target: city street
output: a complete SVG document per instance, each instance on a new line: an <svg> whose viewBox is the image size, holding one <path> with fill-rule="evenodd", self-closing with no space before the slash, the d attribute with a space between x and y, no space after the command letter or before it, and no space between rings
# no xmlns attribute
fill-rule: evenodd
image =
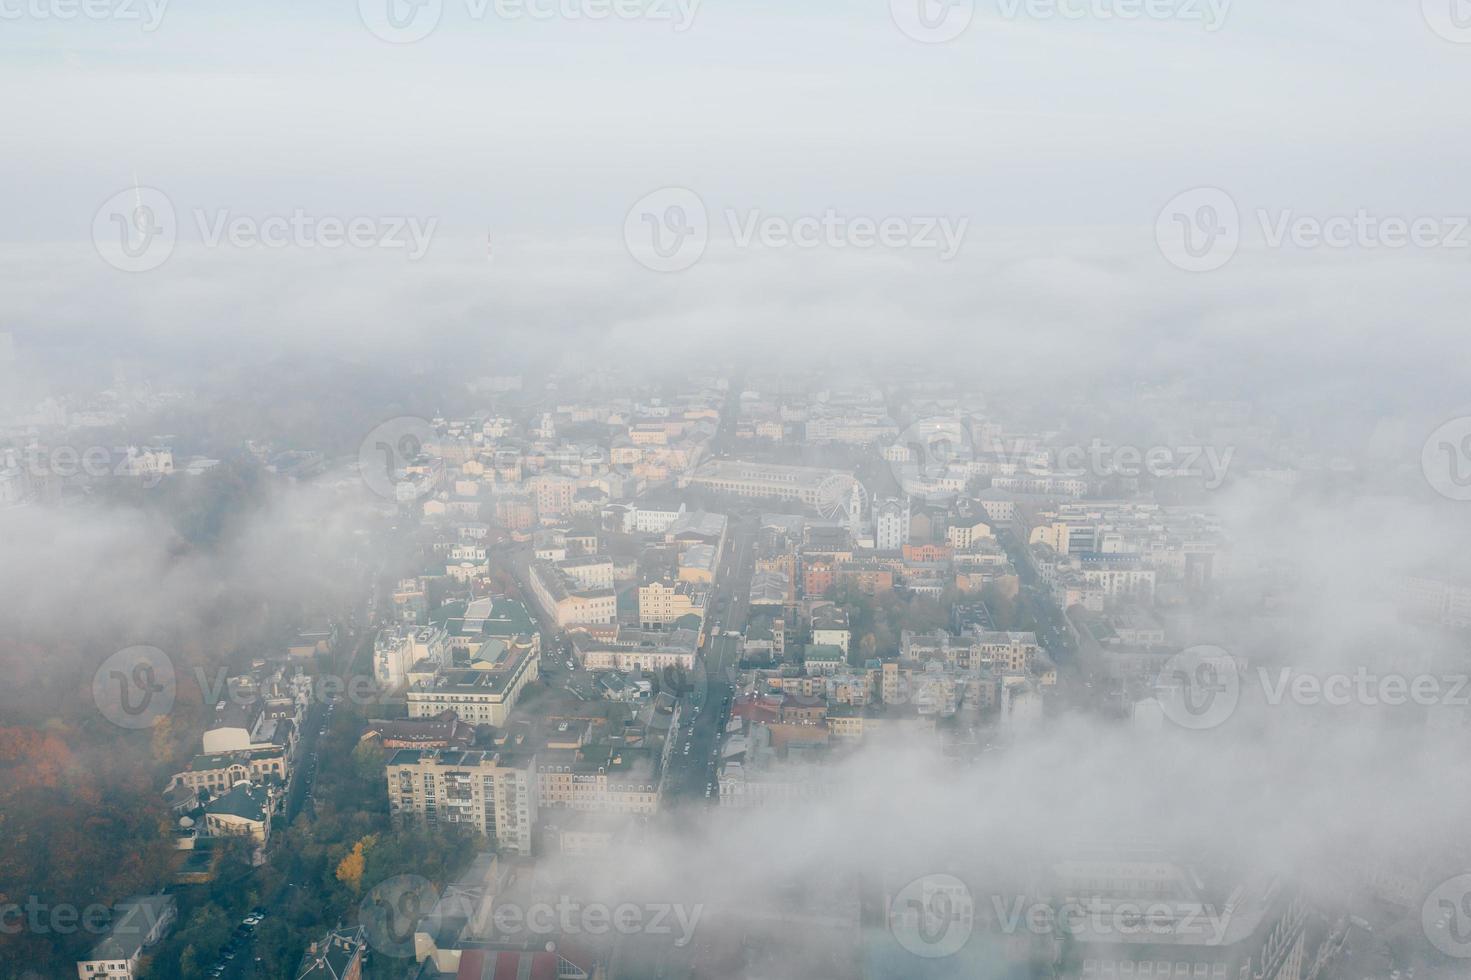
<svg viewBox="0 0 1471 980"><path fill-rule="evenodd" d="M682 712L683 718L680 728L670 736L677 739L667 785L670 802L675 805L687 801L718 803L718 755L734 689L734 679L741 653L741 633L746 625L750 584L754 566L754 541L760 519L753 515L738 515L731 521L729 538L721 561L707 619L702 655L696 669L703 671L704 685L697 684Z"/></svg>

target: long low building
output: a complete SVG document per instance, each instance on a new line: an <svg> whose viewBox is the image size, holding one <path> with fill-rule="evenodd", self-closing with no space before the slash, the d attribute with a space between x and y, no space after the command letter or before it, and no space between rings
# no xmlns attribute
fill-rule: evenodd
<svg viewBox="0 0 1471 980"><path fill-rule="evenodd" d="M845 502L854 479L851 473L834 469L759 463L718 459L705 462L690 479L691 485L722 493L751 498L772 498L797 501L812 508L829 501Z"/></svg>
<svg viewBox="0 0 1471 980"><path fill-rule="evenodd" d="M289 765L282 749L274 748L195 755L186 769L174 775L171 785L181 785L193 791L208 790L213 797L225 794L238 782L262 782L272 777L283 785L286 781L289 773Z"/></svg>
<svg viewBox="0 0 1471 980"><path fill-rule="evenodd" d="M586 632L574 632L571 637L576 655L585 668L592 670L656 671L675 666L690 671L694 669L700 635L695 630L683 629L656 631L622 628L614 640L602 640Z"/></svg>

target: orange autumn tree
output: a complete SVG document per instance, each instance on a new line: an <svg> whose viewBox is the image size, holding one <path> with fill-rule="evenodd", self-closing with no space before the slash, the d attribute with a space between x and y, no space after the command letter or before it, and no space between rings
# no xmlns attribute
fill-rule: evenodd
<svg viewBox="0 0 1471 980"><path fill-rule="evenodd" d="M355 894L361 890L361 883L365 868L366 853L376 842L376 835L369 835L358 840L351 851L342 859L336 870L336 878L351 888Z"/></svg>

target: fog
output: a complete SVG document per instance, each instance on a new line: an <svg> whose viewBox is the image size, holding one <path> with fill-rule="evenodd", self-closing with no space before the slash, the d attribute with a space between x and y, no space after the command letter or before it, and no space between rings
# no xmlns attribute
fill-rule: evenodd
<svg viewBox="0 0 1471 980"><path fill-rule="evenodd" d="M673 807L599 861L544 855L536 873L564 892L701 906L713 921L825 914L882 930L871 907L925 876L959 875L976 899L1039 893L1038 874L1093 848L1137 846L1231 883L1277 875L1308 894L1325 922L1381 901L1386 878L1429 889L1471 867L1467 689L1439 690L1432 704L1306 703L1292 677L1464 677L1471 669L1466 629L1410 618L1397 590L1427 571L1463 584L1471 574L1471 507L1436 484L1423 455L1437 426L1471 414L1466 324L1471 298L1465 29L1431 2L1198 3L1208 21L1027 14L1007 1L960 4L975 20L946 44L907 37L899 4L830 0L680 5L689 24L482 16L447 0L435 31L413 44L377 36L363 4L136 5L142 18L58 16L56 0L2 10L0 180L8 191L0 248L0 475L19 458L37 492L15 507L0 493L0 702L7 737L46 732L76 753L75 775L114 766L145 783L172 761L160 745L117 737L87 711L94 671L118 649L157 645L180 669L246 666L316 615L357 609L423 557L398 533L425 515L372 494L354 468L361 443L385 418L460 419L504 411L525 435L532 409L575 403L595 376L621 393L674 391L693 378L789 376L815 393L854 380L882 389L892 408L915 379L979 397L1005 430L1073 442L1227 446L1227 478L1184 499L1218 519L1229 555L1210 600L1168 611L1172 645L1222 649L1240 693L1229 716L1198 731L1154 716L1162 691L1126 687L1104 711L1063 702L1025 733L984 733L976 760L958 766L934 747L881 738L820 769L822 790L795 807ZM59 478L35 445L99 449L110 466L128 446L164 444L202 469L150 486ZM1171 217L1200 218L1201 190L1225 192L1234 253L1196 272L1166 238ZM647 197L674 191L698 202L699 252L655 257L635 237ZM110 222L146 195L170 237L136 265ZM818 925L782 968L704 975L842 975ZM869 975L982 975L972 959L922 956L873 965ZM1288 229L1367 215L1380 224L1341 247ZM852 222L909 221L906 245L856 245ZM1385 221L1435 220L1433 244L1385 245ZM323 221L371 226L365 246L324 244ZM913 226L933 219L956 236L949 251L914 245ZM833 216L847 238L806 243L792 229ZM1429 977L1469 962L1408 957ZM1074 658L1064 688L1098 677ZM487 393L496 377L519 378L521 391ZM41 863L0 867L40 881ZM1417 892L1392 935L1421 914ZM292 452L321 464L289 473ZM104 405L104 424L75 423Z"/></svg>

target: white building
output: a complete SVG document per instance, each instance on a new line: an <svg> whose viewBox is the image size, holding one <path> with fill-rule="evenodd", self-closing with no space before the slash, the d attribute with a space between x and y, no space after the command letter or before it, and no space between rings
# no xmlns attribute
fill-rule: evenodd
<svg viewBox="0 0 1471 980"><path fill-rule="evenodd" d="M908 540L911 514L910 500L906 497L901 499L889 498L877 502L873 509L875 528L875 549L881 551L899 551Z"/></svg>
<svg viewBox="0 0 1471 980"><path fill-rule="evenodd" d="M127 899L114 907L112 921L107 936L88 953L86 958L77 961L77 975L82 980L133 980L145 949L157 943L166 933L177 917L177 907L173 896L158 894Z"/></svg>
<svg viewBox="0 0 1471 980"><path fill-rule="evenodd" d="M374 677L382 686L391 688L402 685L413 668L422 661L427 661L439 668L451 666L451 652L447 632L439 625L407 629L385 629L376 639L374 649Z"/></svg>

